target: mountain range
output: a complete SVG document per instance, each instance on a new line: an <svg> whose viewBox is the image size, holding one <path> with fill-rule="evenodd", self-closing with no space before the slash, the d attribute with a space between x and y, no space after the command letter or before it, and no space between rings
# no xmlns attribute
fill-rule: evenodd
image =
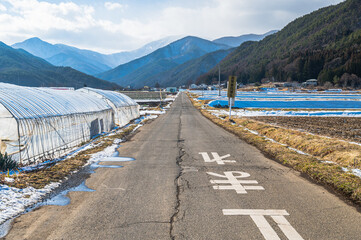
<svg viewBox="0 0 361 240"><path fill-rule="evenodd" d="M113 82L122 86L129 86L133 88L142 88L144 85L153 86L160 84L162 87L187 85L194 82L201 75L207 72L215 66L225 57L233 51L234 47L248 40L259 40L270 34L275 33L272 31L262 35L250 34L237 37L226 37L210 41L196 37L187 37L174 41L177 37L168 37L150 43L134 51L116 53L107 55L88 50L80 49L62 44L51 44L38 38L32 38L12 46L17 49L23 49L34 55L42 58L48 62L56 66L69 66L75 69L102 79Z"/></svg>
<svg viewBox="0 0 361 240"><path fill-rule="evenodd" d="M140 48L133 51L127 51L111 54L103 54L93 51L80 49L62 44L51 44L38 38L31 38L19 43L13 44L12 47L18 49L23 49L32 54L43 59L56 66L68 66L85 73L92 75L109 70L119 65L133 60L146 55L161 47L165 46L179 38L179 36L170 36L147 44Z"/></svg>
<svg viewBox="0 0 361 240"><path fill-rule="evenodd" d="M266 38L259 42L248 42L244 43L220 62L223 75L237 75L239 80L244 83L253 82L260 82L264 80L285 81L296 81L300 82L310 79L318 79L320 85L327 82L332 85L347 87L361 87L361 10L361 1L357 0L347 0L338 4L320 9L297 19L290 23L280 31ZM208 73L200 77L197 82L212 82L212 76L219 70L215 68Z"/></svg>
<svg viewBox="0 0 361 240"><path fill-rule="evenodd" d="M224 37L213 40L213 42L220 44L227 45L233 47L237 47L241 45L243 43L249 41L258 41L262 40L266 37L275 33L279 31L277 30L273 30L263 34L258 35L256 34L251 34L241 35L237 37L230 36L226 37Z"/></svg>
<svg viewBox="0 0 361 240"><path fill-rule="evenodd" d="M1 82L10 83L24 86L45 87L70 87L79 88L85 86L106 89L116 89L121 87L119 85L95 78L73 69L69 67L55 67L43 59L32 55L24 50L20 49L15 49L1 42L0 43L0 78Z"/></svg>
<svg viewBox="0 0 361 240"><path fill-rule="evenodd" d="M172 86L188 86L194 82L200 76L208 72L215 66L225 57L235 49L233 48L225 50L220 50L206 54L198 58L188 61L169 70L152 76L148 78L144 83L146 85L151 85L149 86L157 85L157 82L161 87ZM214 77L218 79L218 74Z"/></svg>
<svg viewBox="0 0 361 240"><path fill-rule="evenodd" d="M215 43L201 38L189 36L176 41L164 47L159 49L148 55L117 67L109 71L96 75L97 77L125 86L130 86L133 88L139 88L145 85L155 86L155 83L148 80L160 74L168 71L182 64L191 60L196 59L206 54L220 50L225 50L230 48L229 46Z"/></svg>

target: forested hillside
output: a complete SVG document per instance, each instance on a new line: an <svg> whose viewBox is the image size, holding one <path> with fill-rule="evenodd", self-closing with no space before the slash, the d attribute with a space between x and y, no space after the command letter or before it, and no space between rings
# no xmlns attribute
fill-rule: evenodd
<svg viewBox="0 0 361 240"><path fill-rule="evenodd" d="M34 56L27 52L21 49L14 49L1 42L0 43L0 82L10 83L24 86L43 87L72 87L79 88L85 86L106 89L117 89L121 87L117 84L108 82L85 74L69 67L56 67L42 59Z"/></svg>
<svg viewBox="0 0 361 240"><path fill-rule="evenodd" d="M161 87L174 86L179 87L177 86L188 85L194 83L197 78L201 75L207 72L215 66L235 48L224 50L220 50L213 52L209 53L198 58L188 61L169 70L153 76L149 77L145 84L154 85L154 83L158 83Z"/></svg>
<svg viewBox="0 0 361 240"><path fill-rule="evenodd" d="M311 78L317 78L321 84L328 83L337 86L346 87L361 87L361 0L348 0L335 6L326 7L297 19L289 24L279 32L270 36L259 42L246 42L225 58L221 63L222 75L236 74L239 78L239 82L248 83L271 79L275 81L296 81L301 82ZM215 68L209 73L198 78L198 82L209 82L216 70Z"/></svg>

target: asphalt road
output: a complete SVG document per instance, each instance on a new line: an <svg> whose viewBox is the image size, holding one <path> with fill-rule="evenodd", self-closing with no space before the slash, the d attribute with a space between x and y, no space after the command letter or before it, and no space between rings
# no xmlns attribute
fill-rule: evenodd
<svg viewBox="0 0 361 240"><path fill-rule="evenodd" d="M96 192L70 192L71 204L66 206L46 206L17 218L6 239L209 239L350 239L354 240L361 239L361 214L357 210L323 188L303 178L296 172L265 157L256 149L205 119L191 104L187 96L181 93L167 114L141 128L139 133L120 148L120 156L136 158L134 162L116 163L125 167L116 169L100 168L86 180L86 185Z"/></svg>

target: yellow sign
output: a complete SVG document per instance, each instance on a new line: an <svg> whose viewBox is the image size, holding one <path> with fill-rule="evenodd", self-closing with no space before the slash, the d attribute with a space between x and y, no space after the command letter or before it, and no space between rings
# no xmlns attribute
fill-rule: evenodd
<svg viewBox="0 0 361 240"><path fill-rule="evenodd" d="M237 78L236 76L229 76L228 87L228 92L227 97L230 98L235 98L236 94Z"/></svg>

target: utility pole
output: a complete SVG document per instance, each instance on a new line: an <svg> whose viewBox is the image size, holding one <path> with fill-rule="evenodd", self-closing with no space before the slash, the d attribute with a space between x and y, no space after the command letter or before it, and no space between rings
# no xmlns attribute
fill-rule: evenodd
<svg viewBox="0 0 361 240"><path fill-rule="evenodd" d="M219 67L218 71L219 69L219 85L218 83L219 87L219 96L221 96L221 87L220 74L220 64L218 64L218 69Z"/></svg>
<svg viewBox="0 0 361 240"><path fill-rule="evenodd" d="M236 92L237 86L237 77L235 76L229 76L228 86L228 90L227 94L229 106L229 119L231 122L232 109L232 105L234 105L235 101L235 99L237 91Z"/></svg>

